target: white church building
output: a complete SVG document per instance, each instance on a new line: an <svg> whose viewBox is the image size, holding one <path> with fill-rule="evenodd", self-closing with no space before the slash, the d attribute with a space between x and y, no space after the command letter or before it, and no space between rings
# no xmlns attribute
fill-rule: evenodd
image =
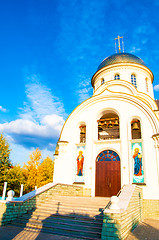
<svg viewBox="0 0 159 240"><path fill-rule="evenodd" d="M91 196L104 196L108 197L117 194L124 184L137 184L143 188L143 197L146 199L159 199L159 117L159 112L157 104L158 102L154 100L153 85L153 74L151 71L139 57L128 53L116 53L104 59L93 76L91 81L93 89L93 96L82 103L70 114L63 127L57 146L55 154L54 182L59 183L80 185L91 190Z"/></svg>

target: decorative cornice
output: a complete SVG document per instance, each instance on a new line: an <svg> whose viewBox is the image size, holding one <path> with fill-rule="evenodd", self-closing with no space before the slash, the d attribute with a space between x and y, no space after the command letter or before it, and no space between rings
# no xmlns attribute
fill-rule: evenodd
<svg viewBox="0 0 159 240"><path fill-rule="evenodd" d="M108 144L121 143L121 139L107 139L105 140L96 140L95 139L94 144L100 145L99 144L101 145L102 144Z"/></svg>

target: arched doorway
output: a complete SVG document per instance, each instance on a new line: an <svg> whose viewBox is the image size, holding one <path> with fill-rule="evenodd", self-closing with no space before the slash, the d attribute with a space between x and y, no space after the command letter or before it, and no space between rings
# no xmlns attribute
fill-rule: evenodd
<svg viewBox="0 0 159 240"><path fill-rule="evenodd" d="M96 170L95 195L97 196L110 197L117 194L119 191L121 187L121 179L120 164L120 160L119 155L115 152L111 150L104 150L97 156L96 163Z"/></svg>

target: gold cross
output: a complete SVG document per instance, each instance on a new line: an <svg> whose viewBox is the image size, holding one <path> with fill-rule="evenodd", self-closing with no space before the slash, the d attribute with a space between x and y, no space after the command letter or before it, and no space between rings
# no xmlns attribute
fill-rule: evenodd
<svg viewBox="0 0 159 240"><path fill-rule="evenodd" d="M118 43L119 53L121 52L121 45L120 41L122 38L122 49L124 53L124 48L123 39L123 35L122 37L118 36L119 37L115 38L115 50L117 54L116 41L117 39Z"/></svg>

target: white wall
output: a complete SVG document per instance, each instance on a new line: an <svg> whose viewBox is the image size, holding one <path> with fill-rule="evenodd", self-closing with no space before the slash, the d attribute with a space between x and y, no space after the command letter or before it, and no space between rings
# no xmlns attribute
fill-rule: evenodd
<svg viewBox="0 0 159 240"><path fill-rule="evenodd" d="M143 93L146 93L145 77L149 78L149 85L151 100L153 103L153 90L151 82L151 76L148 70L138 68L133 66L127 67L113 68L103 72L103 75L97 77L94 81L96 90L92 98L89 99L77 107L68 118L61 134L59 145L59 154L55 159L54 182L67 183L72 184L75 180L75 173L77 153L76 150L77 146L80 142L79 131L79 127L81 123L86 123L85 175L85 187L92 188L92 195L95 195L95 163L97 155L103 150L110 149L117 152L121 161L121 184L131 184L133 177L133 166L131 154L131 121L134 117L140 119L142 131L143 155L143 160L146 185L141 187L143 187L144 198L159 198L159 178L157 170L158 164L156 157L156 152L153 140L152 135L159 132L159 121L148 103L150 98L148 97L147 104L144 96L143 100ZM118 114L120 122L120 139L106 140L102 141L98 140L98 126L97 121L103 113L110 110ZM113 79L116 72L120 74L125 83L121 80L119 85L117 80L113 80L112 82L116 81L117 85L113 85L116 90L114 93L109 90L112 88L107 88L107 84L100 86L101 76L106 80ZM131 85L131 73L136 73L137 79L138 91Z"/></svg>
<svg viewBox="0 0 159 240"><path fill-rule="evenodd" d="M130 66L130 64L126 64L123 66L120 65L122 64L118 64L117 66L109 68L109 69L106 68L94 78L94 90L96 91L101 85L101 80L104 79L105 81L106 82L111 80L116 81L118 80L114 80L115 73L120 75L120 79L131 83L131 74L135 74L136 75L137 87L138 91L142 92L150 96L154 99L154 96L152 82L152 76L147 68L143 66L143 68L139 68L136 64L136 66ZM146 80L145 79L149 80L148 81L148 89L149 91L147 92L146 84Z"/></svg>

